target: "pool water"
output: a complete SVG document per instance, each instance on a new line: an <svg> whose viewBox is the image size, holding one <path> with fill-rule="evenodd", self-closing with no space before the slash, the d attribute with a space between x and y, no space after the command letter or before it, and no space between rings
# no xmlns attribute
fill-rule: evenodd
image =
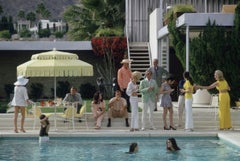
<svg viewBox="0 0 240 161"><path fill-rule="evenodd" d="M182 149L178 152L166 152L166 137L81 137L73 137L71 138L50 138L50 142L39 144L38 138L0 138L0 161L8 161L12 160L25 161L96 161L167 161L226 161L240 161L240 148L231 144L227 144L215 137L175 137L179 146ZM139 146L139 152L135 154L125 154L129 149L130 142L137 142Z"/></svg>

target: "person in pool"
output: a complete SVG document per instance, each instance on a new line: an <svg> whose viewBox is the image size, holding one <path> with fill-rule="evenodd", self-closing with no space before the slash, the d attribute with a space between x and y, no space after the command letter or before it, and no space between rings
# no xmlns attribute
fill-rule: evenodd
<svg viewBox="0 0 240 161"><path fill-rule="evenodd" d="M40 137L47 136L48 136L49 128L50 128L50 124L48 118L48 117L43 114L38 118L40 119L41 127L39 135Z"/></svg>
<svg viewBox="0 0 240 161"><path fill-rule="evenodd" d="M134 142L133 144L132 142L129 148L129 152L126 153L131 154L133 154L138 152L138 144Z"/></svg>
<svg viewBox="0 0 240 161"><path fill-rule="evenodd" d="M49 140L48 131L49 133L50 123L47 116L43 114L41 116L40 114L40 118L39 116L41 126L39 134L39 143L46 142L50 141Z"/></svg>
<svg viewBox="0 0 240 161"><path fill-rule="evenodd" d="M166 147L168 151L176 151L181 150L178 146L175 139L173 138L168 138L168 140L166 142Z"/></svg>

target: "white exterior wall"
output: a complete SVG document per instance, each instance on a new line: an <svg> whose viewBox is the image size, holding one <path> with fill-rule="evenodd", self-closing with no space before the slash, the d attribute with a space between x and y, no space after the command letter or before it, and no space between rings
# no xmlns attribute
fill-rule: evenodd
<svg viewBox="0 0 240 161"><path fill-rule="evenodd" d="M159 8L155 9L150 15L149 32L149 40L151 53L151 57L154 59L155 58L159 58L160 53L159 55L158 38L158 31L160 28L160 21L159 17L160 13L160 9Z"/></svg>

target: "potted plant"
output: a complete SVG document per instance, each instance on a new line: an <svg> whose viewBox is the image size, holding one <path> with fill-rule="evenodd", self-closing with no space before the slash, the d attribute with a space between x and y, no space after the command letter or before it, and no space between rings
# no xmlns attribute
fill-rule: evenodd
<svg viewBox="0 0 240 161"><path fill-rule="evenodd" d="M188 4L177 4L179 5L175 5L169 10L167 12L164 19L164 23L165 25L168 24L169 20L171 17L172 15L175 19L176 18L180 16L184 13L195 13L196 11L196 10L192 5Z"/></svg>

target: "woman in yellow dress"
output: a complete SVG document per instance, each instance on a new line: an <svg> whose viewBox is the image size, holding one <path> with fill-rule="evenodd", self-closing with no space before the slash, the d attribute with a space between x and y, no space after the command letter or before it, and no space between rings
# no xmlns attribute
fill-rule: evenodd
<svg viewBox="0 0 240 161"><path fill-rule="evenodd" d="M219 130L227 130L232 128L230 110L230 97L228 91L230 91L230 88L227 82L224 77L223 72L219 70L216 70L214 74L214 77L216 80L217 81L208 86L197 86L197 88L204 89L209 89L216 88L219 92L219 107L218 111L219 115Z"/></svg>

